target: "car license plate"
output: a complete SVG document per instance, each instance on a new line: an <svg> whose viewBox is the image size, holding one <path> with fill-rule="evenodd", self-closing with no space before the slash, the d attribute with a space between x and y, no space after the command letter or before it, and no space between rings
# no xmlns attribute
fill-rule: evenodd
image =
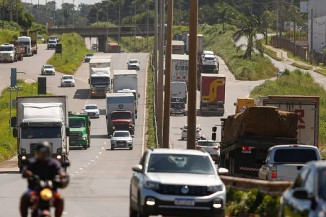
<svg viewBox="0 0 326 217"><path fill-rule="evenodd" d="M186 206L193 206L195 205L195 201L191 199L175 199L175 205Z"/></svg>

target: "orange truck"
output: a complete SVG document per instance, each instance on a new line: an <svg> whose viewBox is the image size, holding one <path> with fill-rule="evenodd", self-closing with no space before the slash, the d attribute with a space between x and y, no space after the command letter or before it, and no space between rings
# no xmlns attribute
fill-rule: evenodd
<svg viewBox="0 0 326 217"><path fill-rule="evenodd" d="M225 93L226 78L224 75L218 74L212 74L202 73L200 79L200 111L202 115L213 115L222 116L224 115Z"/></svg>

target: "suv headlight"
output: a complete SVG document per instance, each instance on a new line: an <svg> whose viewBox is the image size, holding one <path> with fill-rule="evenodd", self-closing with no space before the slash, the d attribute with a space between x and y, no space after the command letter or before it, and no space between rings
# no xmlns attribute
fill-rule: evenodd
<svg viewBox="0 0 326 217"><path fill-rule="evenodd" d="M115 144L116 142L116 140L111 140L111 143Z"/></svg>
<svg viewBox="0 0 326 217"><path fill-rule="evenodd" d="M210 192L215 192L222 191L223 190L223 186L221 185L215 185L213 186L207 186L207 190Z"/></svg>
<svg viewBox="0 0 326 217"><path fill-rule="evenodd" d="M160 188L160 183L152 181L147 181L144 183L144 187L149 189L156 190Z"/></svg>

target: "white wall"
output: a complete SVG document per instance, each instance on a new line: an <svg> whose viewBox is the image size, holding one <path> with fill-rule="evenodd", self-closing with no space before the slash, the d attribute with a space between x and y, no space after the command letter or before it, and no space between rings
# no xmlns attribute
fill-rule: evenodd
<svg viewBox="0 0 326 217"><path fill-rule="evenodd" d="M312 50L319 51L323 50L321 49L326 46L326 1L324 0L309 0L308 5L308 37L309 51L311 51L311 46ZM313 45L312 47L311 45L311 35L313 34ZM311 12L313 12L313 22L311 22ZM312 28L313 33L312 33L311 32L311 23L313 28Z"/></svg>

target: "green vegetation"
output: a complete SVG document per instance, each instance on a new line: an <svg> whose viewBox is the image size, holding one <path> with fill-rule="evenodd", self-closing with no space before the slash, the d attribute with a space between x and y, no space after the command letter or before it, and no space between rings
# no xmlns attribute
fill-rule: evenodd
<svg viewBox="0 0 326 217"><path fill-rule="evenodd" d="M298 68L306 70L310 70L314 68L312 66L304 65L294 62L295 63L290 64Z"/></svg>
<svg viewBox="0 0 326 217"><path fill-rule="evenodd" d="M18 31L5 29L0 29L0 44L7 43L7 42L15 40L15 36L17 36L18 38L19 33Z"/></svg>
<svg viewBox="0 0 326 217"><path fill-rule="evenodd" d="M314 80L309 73L305 73L299 70L296 70L292 72L286 71L281 77L274 81L267 81L263 84L257 87L252 91L250 96L257 100L260 96L275 95L296 95L315 96L319 96L320 98L319 126L319 130L320 148L322 149L326 148L326 92L324 88L318 84L314 82ZM324 154L323 157L326 157Z"/></svg>
<svg viewBox="0 0 326 217"><path fill-rule="evenodd" d="M270 49L265 47L264 49L264 53L271 57L272 58L278 61L282 61L282 58L277 57L277 53L274 51Z"/></svg>
<svg viewBox="0 0 326 217"><path fill-rule="evenodd" d="M85 54L91 52L87 49L86 48L85 43L83 38L79 35L75 33L72 33L68 34L62 34L60 38L60 42L62 45L62 54L56 54L46 62L49 64L52 64L56 69L57 71L68 74L73 74L76 69L80 66Z"/></svg>
<svg viewBox="0 0 326 217"><path fill-rule="evenodd" d="M262 193L256 189L252 189L249 191L241 191L233 189L228 187L227 190L227 197L226 214L232 216L250 216L250 214L257 214L260 216L269 217L273 217L277 216L279 208L279 197L274 197Z"/></svg>
<svg viewBox="0 0 326 217"><path fill-rule="evenodd" d="M326 76L326 69L316 69L313 71L315 71L325 76Z"/></svg>
<svg viewBox="0 0 326 217"><path fill-rule="evenodd" d="M230 70L235 76L238 80L258 80L263 79L270 78L275 76L278 70L273 65L269 59L260 55L256 53L252 53L252 59L250 60L243 58L245 51L239 50L238 53L236 48L232 39L235 31L235 27L231 26L226 26L226 32L222 33L221 25L216 25L212 27L207 26L201 30L204 35L204 39L205 49L213 50L217 54L222 57L228 66Z"/></svg>
<svg viewBox="0 0 326 217"><path fill-rule="evenodd" d="M147 133L146 133L148 137L147 138L147 147L152 147L156 148L156 136L155 125L154 106L154 81L153 83L154 75L153 68L150 63L148 69L148 75L147 80L148 78L147 85L147 96L146 100L147 108Z"/></svg>
<svg viewBox="0 0 326 217"><path fill-rule="evenodd" d="M14 156L17 152L17 146L16 139L12 136L12 132L10 126L9 128L10 110L10 92L9 88L6 88L6 89L2 91L0 99L0 129L2 133L1 135L0 142L0 162L2 162L9 159ZM20 80L18 80L18 86L22 86L22 88L19 92L19 96L28 96L37 95L37 85L36 83L32 84L27 84ZM15 116L16 111L13 108L12 113L13 111L12 116ZM16 91L14 91L13 94L13 98L17 97L16 96Z"/></svg>

